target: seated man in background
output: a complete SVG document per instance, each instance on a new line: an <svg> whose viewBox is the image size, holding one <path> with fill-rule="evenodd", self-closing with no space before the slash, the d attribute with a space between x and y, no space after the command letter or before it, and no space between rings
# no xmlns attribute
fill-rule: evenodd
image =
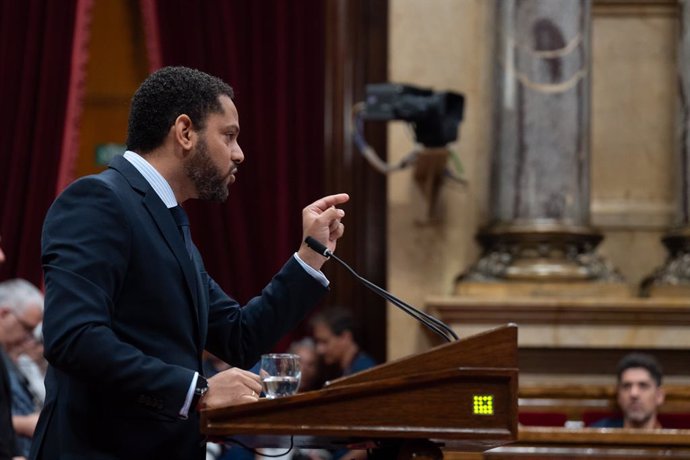
<svg viewBox="0 0 690 460"><path fill-rule="evenodd" d="M662 428L657 418L658 409L664 402L665 394L662 384L662 368L656 358L648 354L642 353L630 353L623 357L617 365L617 400L622 413L622 417L607 418L594 423L591 427L606 428L628 428L649 429Z"/></svg>
<svg viewBox="0 0 690 460"><path fill-rule="evenodd" d="M0 327L4 331L0 336L0 343L6 353L3 357L7 370L11 393L12 423L17 436L16 445L22 455L28 456L42 403L40 396L35 394L27 378L21 371L18 365L18 359L29 350L33 350L35 340L33 334L34 330L41 322L43 315L43 295L39 289L28 281L21 279L14 279L0 283Z"/></svg>
<svg viewBox="0 0 690 460"><path fill-rule="evenodd" d="M327 366L337 366L341 376L346 376L376 366L375 361L361 349L356 338L354 320L350 311L342 307L330 307L316 314L311 321L313 335L316 345L316 352Z"/></svg>
<svg viewBox="0 0 690 460"><path fill-rule="evenodd" d="M311 321L313 335L316 345L316 352L327 366L337 366L339 373L338 377L350 375L375 366L375 360L361 349L355 334L356 329L354 320L350 311L341 307L330 307L316 314ZM334 452L332 458L336 460L341 459L358 460L367 458L367 452L363 450L352 450L342 449Z"/></svg>
<svg viewBox="0 0 690 460"><path fill-rule="evenodd" d="M316 347L314 341L310 337L306 337L298 341L292 342L288 350L289 353L297 354L300 358L301 376L299 388L299 392L317 390L321 388L323 384L322 374L318 357L316 351Z"/></svg>
<svg viewBox="0 0 690 460"><path fill-rule="evenodd" d="M15 433L12 422L11 408L11 389L7 367L5 363L7 359L3 347L0 346L0 458L25 459L23 456L19 456L20 450L17 445ZM0 322L0 345L11 338L11 330ZM4 263L6 259L2 248L0 244L0 266ZM4 319L9 319L6 314Z"/></svg>

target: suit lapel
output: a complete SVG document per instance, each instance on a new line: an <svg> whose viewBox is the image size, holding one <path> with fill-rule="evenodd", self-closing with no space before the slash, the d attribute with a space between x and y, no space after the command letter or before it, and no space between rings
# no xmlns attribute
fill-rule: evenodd
<svg viewBox="0 0 690 460"><path fill-rule="evenodd" d="M184 244L184 241L170 212L164 205L156 193L152 190L144 196L143 203L153 218L161 233L172 250L181 267L194 304L196 316L198 317L198 301L197 282L194 263L190 258Z"/></svg>
<svg viewBox="0 0 690 460"><path fill-rule="evenodd" d="M196 263L190 259L180 232L170 212L160 198L140 173L124 158L116 157L110 166L125 176L133 188L143 194L142 202L152 217L163 237L175 256L183 272L189 292L193 302L197 331L199 331L199 300L197 270Z"/></svg>

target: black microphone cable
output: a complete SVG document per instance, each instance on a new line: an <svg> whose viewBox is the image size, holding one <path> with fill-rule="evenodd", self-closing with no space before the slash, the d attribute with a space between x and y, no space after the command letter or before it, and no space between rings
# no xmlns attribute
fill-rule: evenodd
<svg viewBox="0 0 690 460"><path fill-rule="evenodd" d="M399 299L387 291L366 279L361 276L345 262L336 256L322 244L313 238L308 236L304 241L311 249L325 257L332 258L346 268L350 273L367 287L376 293L395 305L403 311L417 320L426 326L445 340L449 342L459 339L453 330L447 325L433 316L421 311Z"/></svg>

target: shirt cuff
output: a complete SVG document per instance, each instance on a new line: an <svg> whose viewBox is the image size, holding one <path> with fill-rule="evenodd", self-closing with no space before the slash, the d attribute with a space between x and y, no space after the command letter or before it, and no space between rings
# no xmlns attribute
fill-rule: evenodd
<svg viewBox="0 0 690 460"><path fill-rule="evenodd" d="M297 262L303 267L306 272L319 282L325 287L329 287L329 281L324 274L320 271L315 269L304 262L295 251L294 256Z"/></svg>
<svg viewBox="0 0 690 460"><path fill-rule="evenodd" d="M195 372L187 393L186 398L184 404L179 413L180 418L187 419L191 403L193 399L194 392L198 378L198 372Z"/></svg>

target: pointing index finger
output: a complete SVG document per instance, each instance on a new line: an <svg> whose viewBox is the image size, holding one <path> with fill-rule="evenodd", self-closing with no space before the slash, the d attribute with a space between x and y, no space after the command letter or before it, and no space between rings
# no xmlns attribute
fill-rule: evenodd
<svg viewBox="0 0 690 460"><path fill-rule="evenodd" d="M347 202L349 199L349 195L345 193L341 193L327 196L320 199L313 203L313 206L317 207L322 211L324 211L331 207Z"/></svg>

